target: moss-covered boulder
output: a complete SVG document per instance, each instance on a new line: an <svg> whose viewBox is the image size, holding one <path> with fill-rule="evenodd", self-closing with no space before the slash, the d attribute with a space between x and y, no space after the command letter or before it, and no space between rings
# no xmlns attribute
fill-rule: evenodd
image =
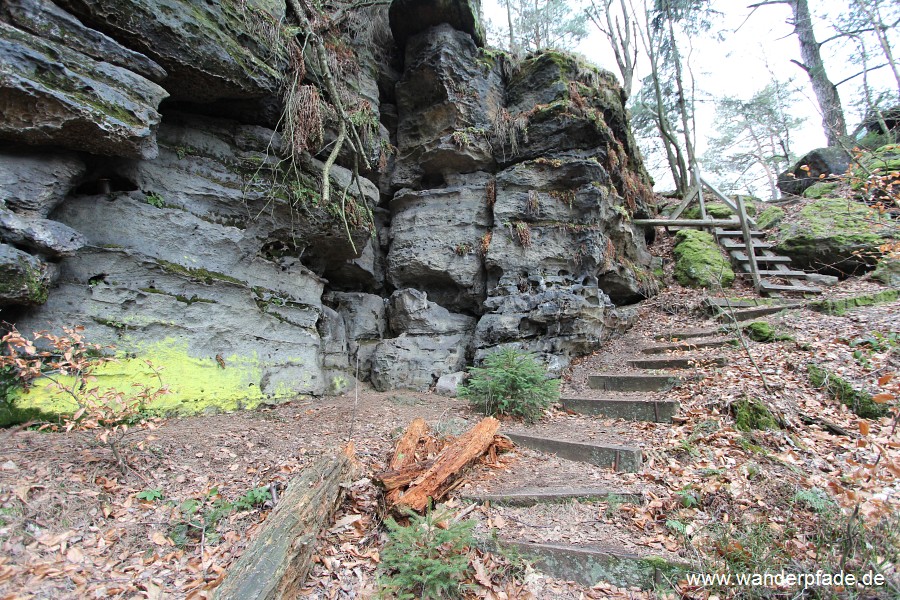
<svg viewBox="0 0 900 600"><path fill-rule="evenodd" d="M777 184L782 193L800 196L808 188L822 181L823 178L830 178L844 174L850 165L850 157L844 149L835 146L813 150L801 158L789 169L779 175Z"/></svg>
<svg viewBox="0 0 900 600"><path fill-rule="evenodd" d="M722 287L728 287L733 283L735 276L729 261L723 254L713 236L708 232L693 230L681 230L676 235L676 242L674 253L676 258L675 277L680 284L690 287L703 287L707 288Z"/></svg>
<svg viewBox="0 0 900 600"><path fill-rule="evenodd" d="M833 197L835 192L840 184L837 182L826 182L822 181L815 184L806 189L803 193L804 197L812 199L819 199L827 197Z"/></svg>
<svg viewBox="0 0 900 600"><path fill-rule="evenodd" d="M880 254L879 247L892 236L890 225L878 211L859 202L837 198L824 198L811 202L782 221L775 234L777 252L790 257L798 268L843 277L871 270L875 265Z"/></svg>
<svg viewBox="0 0 900 600"><path fill-rule="evenodd" d="M854 170L854 175L861 180L865 180L869 173L874 173L883 176L900 170L900 144L889 144L881 147L870 153L865 154L859 158L860 166ZM857 183L855 187L861 187L862 183Z"/></svg>
<svg viewBox="0 0 900 600"><path fill-rule="evenodd" d="M900 287L900 259L889 257L883 257L878 263L872 275L872 277L891 287Z"/></svg>
<svg viewBox="0 0 900 600"><path fill-rule="evenodd" d="M776 206L772 206L765 209L756 219L758 229L763 230L768 230L776 226L784 219L785 215L784 210Z"/></svg>

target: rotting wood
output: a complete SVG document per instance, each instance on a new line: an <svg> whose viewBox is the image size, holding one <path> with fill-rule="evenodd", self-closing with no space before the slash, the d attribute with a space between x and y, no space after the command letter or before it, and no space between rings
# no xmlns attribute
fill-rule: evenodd
<svg viewBox="0 0 900 600"><path fill-rule="evenodd" d="M354 468L352 446L343 452L320 458L290 482L285 492L257 535L227 573L222 583L214 592L213 598L219 600L265 600L297 597L310 570L318 534L330 521L343 496L346 485L350 483Z"/></svg>
<svg viewBox="0 0 900 600"><path fill-rule="evenodd" d="M429 431L426 421L422 418L416 418L409 426L398 442L393 456L389 464L391 470L399 471L415 463L416 461L416 450L420 442L428 435Z"/></svg>
<svg viewBox="0 0 900 600"><path fill-rule="evenodd" d="M400 469L391 469L379 472L374 477L379 481L386 491L392 491L407 485L419 477L434 464L434 460L419 462L404 466Z"/></svg>
<svg viewBox="0 0 900 600"><path fill-rule="evenodd" d="M492 417L487 417L463 434L452 443L444 447L438 455L433 465L418 478L412 482L407 490L399 499L395 506L404 506L420 512L428 505L429 499L438 500L452 487L454 477L463 469L479 457L488 451L500 426L500 422Z"/></svg>

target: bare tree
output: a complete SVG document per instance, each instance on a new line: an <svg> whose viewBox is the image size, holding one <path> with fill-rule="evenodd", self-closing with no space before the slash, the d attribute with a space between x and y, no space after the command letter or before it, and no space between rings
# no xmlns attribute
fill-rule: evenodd
<svg viewBox="0 0 900 600"><path fill-rule="evenodd" d="M612 7L614 0L600 0L601 4L596 0L591 0L591 6L587 12L588 18L607 39L613 51L622 80L623 90L627 98L631 96L636 64L638 56L638 48L635 39L635 32L636 22L629 13L625 0L619 0L619 7L621 14L613 15L614 11Z"/></svg>

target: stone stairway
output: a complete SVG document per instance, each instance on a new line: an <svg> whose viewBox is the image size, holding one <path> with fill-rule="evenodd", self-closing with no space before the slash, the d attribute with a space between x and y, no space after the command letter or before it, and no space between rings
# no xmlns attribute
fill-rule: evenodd
<svg viewBox="0 0 900 600"><path fill-rule="evenodd" d="M646 428L657 424L661 435L677 415L679 404L671 392L685 381L700 376L692 370L699 361L721 366L727 363L723 357L703 357L698 351L734 343L727 326L704 329L673 331L657 336L657 343L635 350L622 372L592 374L587 379L590 395L564 395L559 402L569 416L534 425L511 424L502 431L516 443L525 465L516 462L507 477L462 494L464 499L490 505L491 523L499 516L506 525L493 530L495 543L531 558L538 570L556 578L571 580L590 587L601 579L619 587L655 588L662 580L674 581L691 567L688 560L662 548L650 548L636 544L631 533L597 518L598 510L625 502L642 505L655 495L646 482L627 474L641 472L644 450L652 450L653 436L647 436ZM553 467L531 468L531 461L554 460ZM562 518L569 524L561 528L548 525ZM529 475L524 485L516 477L523 472Z"/></svg>

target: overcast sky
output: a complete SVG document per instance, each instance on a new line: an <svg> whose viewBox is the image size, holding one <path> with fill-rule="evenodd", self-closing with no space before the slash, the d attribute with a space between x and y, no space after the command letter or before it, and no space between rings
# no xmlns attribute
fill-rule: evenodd
<svg viewBox="0 0 900 600"><path fill-rule="evenodd" d="M745 6L753 0L712 0L713 8L722 13L709 37L694 38L690 61L700 99L727 95L747 98L770 82L774 72L779 79L793 78L801 90L795 114L808 117L803 129L793 136L794 151L799 155L826 144L821 122L807 76L801 69L789 61L793 58L799 60L799 46L792 27L785 22L792 13L787 5L777 5L758 9L748 18L752 11ZM817 37L820 41L833 34L829 22L846 4L846 0L809 0ZM593 34L576 49L594 63L619 75L613 56L604 37L591 27ZM822 48L828 74L832 81L838 82L859 70L857 66L847 63L848 49L833 43ZM697 104L699 151L703 152L706 137L715 133L714 111L711 102ZM839 86L850 130L861 120L851 107L861 84L861 77ZM486 19L505 31L506 13L500 0L483 0ZM888 85L893 81L887 68L871 73L871 77ZM650 72L645 63L639 63L635 84ZM715 34L719 34L723 41L714 40Z"/></svg>

